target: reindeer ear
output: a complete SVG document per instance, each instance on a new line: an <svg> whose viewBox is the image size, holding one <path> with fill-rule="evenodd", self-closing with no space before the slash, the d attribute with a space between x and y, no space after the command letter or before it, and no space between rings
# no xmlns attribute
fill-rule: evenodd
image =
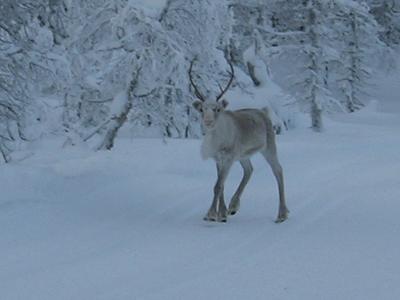
<svg viewBox="0 0 400 300"><path fill-rule="evenodd" d="M197 100L193 102L193 106L196 110L200 112L202 108L203 103L201 102L203 101Z"/></svg>
<svg viewBox="0 0 400 300"><path fill-rule="evenodd" d="M221 102L222 105L224 109L225 108L227 107L229 103L226 99L222 99Z"/></svg>

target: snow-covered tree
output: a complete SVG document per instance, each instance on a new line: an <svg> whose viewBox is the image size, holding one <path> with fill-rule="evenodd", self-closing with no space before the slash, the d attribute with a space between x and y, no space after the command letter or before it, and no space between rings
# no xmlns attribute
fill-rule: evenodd
<svg viewBox="0 0 400 300"><path fill-rule="evenodd" d="M0 3L0 150L2 161L11 159L10 153L32 138L52 133L65 136L68 143L88 142L96 149L111 149L118 134L180 138L197 137L201 134L198 118L191 105L194 98L188 79L189 62L197 56L195 71L196 83L206 97L213 99L219 91L219 83L226 79L227 60L231 61L239 72L233 84L244 93L254 96L264 88L270 87L280 93L276 99L265 99L265 105L270 105L276 114L280 130L291 121L281 113L281 108L293 103L292 107L311 114L312 127L319 131L322 127L321 114L339 110L351 112L365 105L364 93L369 74L381 66L380 60L390 57L389 49L399 43L399 8L396 1L354 0L228 0L219 1L201 0L165 0L156 10L150 2L135 0L54 0L24 0L16 1L5 0Z"/></svg>
<svg viewBox="0 0 400 300"><path fill-rule="evenodd" d="M382 27L379 35L383 42L390 46L396 45L400 45L400 3L396 0L382 0L378 1L374 0L369 0L371 8L370 12L374 15L377 21Z"/></svg>
<svg viewBox="0 0 400 300"><path fill-rule="evenodd" d="M47 56L53 45L52 31L40 20L45 12L55 22L59 19L46 9L48 1L35 1L29 0L13 1L5 0L0 3L0 150L3 160L7 162L11 159L10 154L18 145L22 141L26 141L38 135L32 131L42 120L43 112L41 103L35 99L39 92L58 88L56 83L58 79L55 71L56 63L54 63L55 58ZM52 7L56 10L60 3L54 2ZM58 30L55 26L53 30ZM58 25L61 26L61 20Z"/></svg>
<svg viewBox="0 0 400 300"><path fill-rule="evenodd" d="M353 2L352 5L345 6L343 11L345 19L346 30L343 40L345 44L342 54L343 67L344 71L341 79L337 80L340 82L340 88L345 97L345 106L348 111L352 112L360 108L366 104L363 100L365 97L364 87L368 82L372 69L368 64L369 57L372 57L375 51L383 46L378 39L378 33L379 29L378 25L372 16L368 12L368 7Z"/></svg>
<svg viewBox="0 0 400 300"><path fill-rule="evenodd" d="M322 26L318 17L321 13L320 9L321 3L317 0L308 0L306 6L308 13L306 26L306 30L310 43L304 49L308 59L308 63L306 65L305 73L306 75L303 84L305 91L304 100L310 105L311 126L314 131L321 131L323 127L322 121L323 101L323 97L325 93L325 90L323 86L322 75L323 70L322 67L324 64L323 58L324 54L320 42L321 38Z"/></svg>

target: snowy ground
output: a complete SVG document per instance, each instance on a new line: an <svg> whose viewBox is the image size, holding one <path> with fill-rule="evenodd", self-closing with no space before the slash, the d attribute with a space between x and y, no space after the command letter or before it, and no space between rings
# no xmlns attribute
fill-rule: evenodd
<svg viewBox="0 0 400 300"><path fill-rule="evenodd" d="M273 221L277 214L278 198L275 181L265 162L258 156L253 159L255 172L243 197L241 211L225 224L207 223L201 220L210 204L215 172L212 162L201 161L199 153L200 142L196 140L187 141L171 140L164 144L158 140L120 140L113 152L92 153L86 149L59 150L60 141L38 145L39 153L22 161L0 167L1 196L0 201L0 299L220 299L400 299L400 223L398 218L400 209L400 82L398 78L390 81L376 93L382 102L373 104L362 112L334 118L326 123L326 133L316 134L305 128L296 129L278 137L279 154L285 173L288 203L291 213L288 221L277 225ZM232 194L241 177L241 170L237 165L228 179L228 194Z"/></svg>

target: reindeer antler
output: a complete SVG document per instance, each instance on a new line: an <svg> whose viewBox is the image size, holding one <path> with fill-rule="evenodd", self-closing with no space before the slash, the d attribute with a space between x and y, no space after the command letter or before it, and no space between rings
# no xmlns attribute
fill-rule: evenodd
<svg viewBox="0 0 400 300"><path fill-rule="evenodd" d="M216 101L218 102L226 92L229 88L233 81L234 77L234 69L232 64L228 59L228 63L230 67L230 71L228 73L230 74L230 78L228 83L226 87L225 86L224 90L218 82L218 85L221 91L221 93L217 96Z"/></svg>
<svg viewBox="0 0 400 300"><path fill-rule="evenodd" d="M196 97L200 100L204 102L205 102L205 98L204 97L198 89L193 80L192 75L192 69L194 62L197 58L195 58L197 57L193 58L190 64L190 67L188 73L189 73L189 77L192 88L193 87Z"/></svg>

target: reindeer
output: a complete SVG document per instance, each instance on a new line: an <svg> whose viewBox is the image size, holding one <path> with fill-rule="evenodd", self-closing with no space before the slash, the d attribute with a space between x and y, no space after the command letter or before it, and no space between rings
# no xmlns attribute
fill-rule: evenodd
<svg viewBox="0 0 400 300"><path fill-rule="evenodd" d="M227 222L227 216L236 214L240 206L240 197L251 176L253 169L250 157L256 153L260 152L269 164L277 181L279 193L279 209L278 216L275 222L280 223L286 220L289 212L286 206L284 191L284 182L282 168L278 160L274 129L267 109L242 109L234 111L226 110L228 103L225 99L221 99L231 85L234 78L234 70L232 64L228 61L230 68L230 79L224 90L219 84L220 92L215 101L206 100L195 84L192 77L193 59L190 64L189 73L190 82L198 99L193 104L194 108L200 113L205 134L202 141L201 152L203 159L213 158L216 163L218 177L214 189L214 196L211 206L203 219L207 221ZM235 161L239 161L244 171L243 177L229 204L229 209L226 208L224 198L224 184L232 165Z"/></svg>

